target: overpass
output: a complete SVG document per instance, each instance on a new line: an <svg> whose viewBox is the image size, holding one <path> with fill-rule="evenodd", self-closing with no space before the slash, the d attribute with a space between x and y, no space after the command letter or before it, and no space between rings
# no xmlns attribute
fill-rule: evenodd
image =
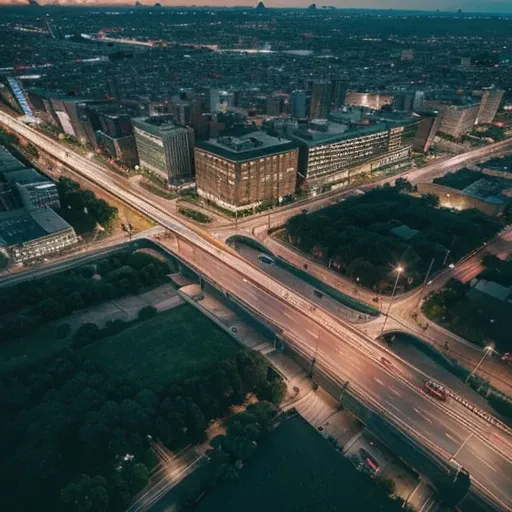
<svg viewBox="0 0 512 512"><path fill-rule="evenodd" d="M124 178L114 175L101 166L62 147L56 142L4 113L0 113L0 122L70 167L86 179L98 185L150 218L173 233L173 239L166 242L166 247L174 252L192 268L216 284L228 297L232 297L279 330L284 341L295 351L314 363L338 390L349 381L350 395L366 402L380 419L390 425L420 451L425 453L440 466L444 467L466 439L467 441L456 459L471 472L475 492L496 510L512 509L512 440L494 427L456 404L451 407L429 398L418 389L417 383L425 377L405 361L399 359L355 327L339 320L268 276L244 260L227 246L193 224L173 215L151 198L151 202ZM382 363L383 358L393 361L391 367Z"/></svg>

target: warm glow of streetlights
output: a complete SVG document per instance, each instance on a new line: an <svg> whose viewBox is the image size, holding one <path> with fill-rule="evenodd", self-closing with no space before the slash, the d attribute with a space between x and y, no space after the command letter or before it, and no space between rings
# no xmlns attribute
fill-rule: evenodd
<svg viewBox="0 0 512 512"><path fill-rule="evenodd" d="M397 267L396 270L399 274L400 273L404 271L404 269L401 265Z"/></svg>

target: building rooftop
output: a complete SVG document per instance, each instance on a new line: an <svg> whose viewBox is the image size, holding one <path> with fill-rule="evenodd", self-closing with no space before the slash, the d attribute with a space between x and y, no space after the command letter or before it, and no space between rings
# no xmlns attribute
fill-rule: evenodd
<svg viewBox="0 0 512 512"><path fill-rule="evenodd" d="M5 148L0 146L0 174L15 170L26 169L25 165L16 158Z"/></svg>
<svg viewBox="0 0 512 512"><path fill-rule="evenodd" d="M48 235L71 229L70 225L50 208L38 209L32 209L23 208L0 213L0 246L9 246L26 243L36 239L44 237Z"/></svg>
<svg viewBox="0 0 512 512"><path fill-rule="evenodd" d="M4 172L4 177L7 182L11 184L17 183L22 185L40 183L48 184L46 183L54 184L50 180L33 169L27 168L23 169L17 170L12 171Z"/></svg>
<svg viewBox="0 0 512 512"><path fill-rule="evenodd" d="M204 141L197 142L196 146L230 160L237 161L241 161L250 160L273 154L289 151L297 147L295 143L290 140L271 136L262 131L254 131L238 137L221 137Z"/></svg>
<svg viewBox="0 0 512 512"><path fill-rule="evenodd" d="M174 117L170 115L162 115L160 116L150 116L140 117L132 119L133 125L143 130L158 136L163 136L166 134L178 129L183 129L180 125L175 124Z"/></svg>

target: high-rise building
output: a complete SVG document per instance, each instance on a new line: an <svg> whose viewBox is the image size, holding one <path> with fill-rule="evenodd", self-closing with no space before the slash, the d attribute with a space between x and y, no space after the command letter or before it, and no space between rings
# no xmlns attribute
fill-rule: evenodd
<svg viewBox="0 0 512 512"><path fill-rule="evenodd" d="M198 143L195 152L197 192L200 196L224 208L234 211L244 210L256 207L265 201L276 201L295 192L298 160L298 151L295 144L288 140L272 137L261 131L256 131L238 138L232 137L222 137Z"/></svg>
<svg viewBox="0 0 512 512"><path fill-rule="evenodd" d="M152 117L137 118L132 120L139 159L141 166L167 180L170 186L178 186L192 180L193 174L192 154L193 148L193 129L177 126L171 116L157 116Z"/></svg>
<svg viewBox="0 0 512 512"><path fill-rule="evenodd" d="M310 119L326 119L330 110L330 96L331 90L329 81L322 80L320 81L316 81L312 84L311 95L310 111L309 115Z"/></svg>
<svg viewBox="0 0 512 512"><path fill-rule="evenodd" d="M419 126L412 147L414 151L425 153L430 149L440 125L441 118L437 111L418 111L414 114L419 116Z"/></svg>
<svg viewBox="0 0 512 512"><path fill-rule="evenodd" d="M115 76L116 75L109 75L107 78L107 86L108 94L112 99L116 101L120 101L121 97L119 89L117 80Z"/></svg>
<svg viewBox="0 0 512 512"><path fill-rule="evenodd" d="M211 88L208 90L207 101L207 110L210 112L218 112L220 109L220 105L221 101L220 96L220 91L217 89Z"/></svg>
<svg viewBox="0 0 512 512"><path fill-rule="evenodd" d="M345 97L348 89L348 85L345 79L337 79L331 80L331 110L336 110L341 109L344 105Z"/></svg>
<svg viewBox="0 0 512 512"><path fill-rule="evenodd" d="M284 103L284 99L283 95L275 94L267 96L266 102L266 113L267 115L276 117L282 114L283 110Z"/></svg>
<svg viewBox="0 0 512 512"><path fill-rule="evenodd" d="M413 109L415 94L413 91L405 91L396 94L393 99L392 107L395 110L406 112L411 112Z"/></svg>
<svg viewBox="0 0 512 512"><path fill-rule="evenodd" d="M425 92L420 90L416 90L414 93L413 108L413 110L417 110L422 109L424 104L425 98Z"/></svg>
<svg viewBox="0 0 512 512"><path fill-rule="evenodd" d="M493 122L503 100L505 91L493 88L484 89L481 101L481 103L476 122L478 124L490 124Z"/></svg>
<svg viewBox="0 0 512 512"><path fill-rule="evenodd" d="M290 96L290 115L295 118L300 119L306 118L307 114L307 101L306 92L303 90L294 90Z"/></svg>
<svg viewBox="0 0 512 512"><path fill-rule="evenodd" d="M452 137L458 139L464 135L472 131L477 120L477 118L480 108L480 102L467 102L462 104L447 104L433 105L433 107L439 111L441 116L439 131Z"/></svg>

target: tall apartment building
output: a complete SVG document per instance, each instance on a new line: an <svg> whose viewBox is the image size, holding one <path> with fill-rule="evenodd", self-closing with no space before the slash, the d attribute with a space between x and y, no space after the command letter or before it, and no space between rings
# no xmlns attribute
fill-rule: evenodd
<svg viewBox="0 0 512 512"><path fill-rule="evenodd" d="M331 98L330 100L331 84L327 81L323 80L313 82L311 89L311 98L309 115L310 119L326 119L330 111L330 106Z"/></svg>
<svg viewBox="0 0 512 512"><path fill-rule="evenodd" d="M409 159L412 145L418 125L418 121L410 117L401 121L384 121L380 120L368 126L352 126L333 123L326 121L311 123L309 127L300 129L294 133L292 138L300 144L299 157L299 172L311 189L318 189L327 184L343 185L348 183L351 178L357 174L368 173L385 166L392 165L398 165Z"/></svg>
<svg viewBox="0 0 512 512"><path fill-rule="evenodd" d="M303 90L295 90L290 94L289 112L291 116L298 119L304 119L307 115L307 101L306 92Z"/></svg>
<svg viewBox="0 0 512 512"><path fill-rule="evenodd" d="M270 116L278 116L282 114L284 105L284 99L283 95L279 94L273 94L266 97L266 114Z"/></svg>
<svg viewBox="0 0 512 512"><path fill-rule="evenodd" d="M288 140L275 138L261 131L256 131L238 138L232 137L224 137L196 143L195 156L197 191L200 196L232 211L238 211L253 208L265 201L273 201L295 192L298 162L298 151L296 145Z"/></svg>
<svg viewBox="0 0 512 512"><path fill-rule="evenodd" d="M496 115L503 100L505 91L493 88L489 88L484 90L481 101L481 103L476 122L478 124L490 124L493 122Z"/></svg>
<svg viewBox="0 0 512 512"><path fill-rule="evenodd" d="M141 166L167 180L170 186L179 186L193 179L193 162L192 158L193 144L193 129L176 126L171 116L166 116L136 118L132 120L139 159Z"/></svg>
<svg viewBox="0 0 512 512"><path fill-rule="evenodd" d="M330 93L331 101L331 111L341 109L344 105L345 98L348 88L347 82L343 79L336 78L331 81L331 95Z"/></svg>

